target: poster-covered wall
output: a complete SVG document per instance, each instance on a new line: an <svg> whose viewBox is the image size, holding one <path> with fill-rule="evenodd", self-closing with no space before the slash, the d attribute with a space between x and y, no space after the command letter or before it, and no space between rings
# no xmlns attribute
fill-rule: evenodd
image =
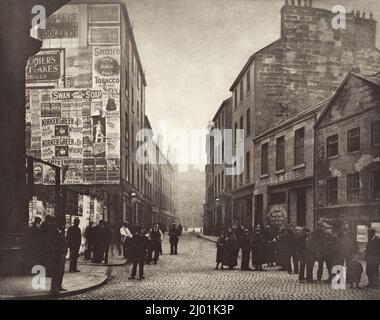
<svg viewBox="0 0 380 320"><path fill-rule="evenodd" d="M47 19L45 29L34 27L31 32L32 36L42 40L44 49L29 59L26 69L26 142L27 154L44 160L62 167L61 183L65 185L82 184L115 184L120 182L120 19L120 4L100 5L74 4L64 6ZM34 182L50 185L55 183L54 171L48 166L35 164L34 173Z"/></svg>

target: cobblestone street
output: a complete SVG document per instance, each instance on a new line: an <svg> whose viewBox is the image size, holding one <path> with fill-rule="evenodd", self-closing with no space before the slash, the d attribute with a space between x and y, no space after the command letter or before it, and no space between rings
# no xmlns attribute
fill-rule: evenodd
<svg viewBox="0 0 380 320"><path fill-rule="evenodd" d="M165 237L163 247L164 255L160 259L157 265L150 265L145 267L145 274L146 280L142 281L136 280L132 281L128 280L131 269L131 265L110 267L111 278L109 282L98 288L88 292L74 296L69 297L65 299L115 299L138 300L148 299L156 300L189 299L232 299L242 300L251 299L335 299L380 299L380 290L364 289L333 290L330 285L314 283L308 284L300 284L296 275L292 275L272 269L261 272L256 272L235 270L214 271L215 246L213 242L198 238L196 235L185 235L180 238L178 256L168 254L168 238ZM365 276L363 276L363 284L366 284Z"/></svg>

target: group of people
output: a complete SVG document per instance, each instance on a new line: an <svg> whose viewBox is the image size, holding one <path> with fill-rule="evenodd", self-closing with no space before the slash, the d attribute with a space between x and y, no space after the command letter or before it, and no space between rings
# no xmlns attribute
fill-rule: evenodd
<svg viewBox="0 0 380 320"><path fill-rule="evenodd" d="M317 263L316 281L321 282L325 265L329 276L326 281L331 282L335 276L336 266L342 266L346 268L346 282L353 287L359 287L363 269L355 237L349 230L349 225L345 221L337 231L329 224L321 222L316 225L316 230L312 231L306 227L297 228L291 224L281 227L278 231L268 225L263 230L259 224L252 232L242 226L231 228L225 234L221 234L217 241L216 269L226 266L230 269L234 269L238 264L238 256L241 249L241 271L251 270L250 263L255 271L263 271L264 263L269 267L281 267L277 270L298 274L299 282L314 282L314 267ZM379 281L378 268L380 264L380 241L374 229L368 228L368 241L366 249L366 273L369 281L368 288L379 288Z"/></svg>
<svg viewBox="0 0 380 320"><path fill-rule="evenodd" d="M108 254L110 250L112 255L115 245L119 252L119 256L123 254L126 259L133 264L132 269L132 273L130 279L135 279L137 271L137 266L139 266L139 279L144 279L144 265L152 262L156 265L162 250L163 233L157 223L149 228L142 226L137 226L131 231L128 222L122 223L120 229L115 232L115 228L109 227L107 222L100 220L96 226L91 221L84 231L85 243L85 247L84 258L95 263L103 263L108 264ZM77 267L78 258L82 241L82 232L79 226L81 222L77 216L74 220L73 225L68 228L66 234L63 226L59 226L57 219L53 216L47 215L44 221L39 217L35 217L34 221L27 234L27 241L29 268L31 271L33 266L40 265L45 266L47 276L52 277L51 286L52 293L56 293L62 291L66 291L62 286L66 257L69 249L69 272L80 272ZM182 233L182 225L177 226L173 223L168 233L171 250L170 254L177 254L177 249L179 237Z"/></svg>

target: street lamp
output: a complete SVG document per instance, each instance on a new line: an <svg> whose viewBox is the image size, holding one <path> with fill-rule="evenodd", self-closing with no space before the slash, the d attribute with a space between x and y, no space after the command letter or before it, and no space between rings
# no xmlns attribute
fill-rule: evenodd
<svg viewBox="0 0 380 320"><path fill-rule="evenodd" d="M218 198L215 199L217 211L217 222L218 234L222 233L221 232L221 219L220 214L221 200Z"/></svg>
<svg viewBox="0 0 380 320"><path fill-rule="evenodd" d="M134 192L132 192L130 196L130 201L133 206L133 213L132 220L132 224L137 224L137 204L136 206L137 200L137 194Z"/></svg>

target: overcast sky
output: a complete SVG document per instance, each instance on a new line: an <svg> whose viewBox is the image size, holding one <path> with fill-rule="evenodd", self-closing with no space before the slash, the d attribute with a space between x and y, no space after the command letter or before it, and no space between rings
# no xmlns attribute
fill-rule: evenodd
<svg viewBox="0 0 380 320"><path fill-rule="evenodd" d="M223 100L230 96L229 88L251 54L279 38L280 32L280 10L285 0L124 0L127 5L130 17L133 23L135 37L145 72L148 86L146 91L147 111L154 129L158 127L160 121L167 120L170 128L205 128ZM375 19L380 19L380 9L379 0L313 0L313 6L331 9L333 5L342 4L347 8L347 12L354 10L366 11L368 17L371 10L374 14Z"/></svg>

